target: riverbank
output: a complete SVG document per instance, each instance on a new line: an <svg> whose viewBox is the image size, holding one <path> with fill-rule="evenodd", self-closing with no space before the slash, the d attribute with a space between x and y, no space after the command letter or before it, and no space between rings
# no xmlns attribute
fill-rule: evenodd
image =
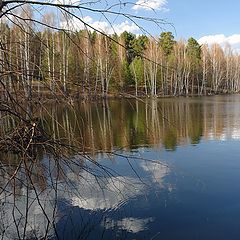
<svg viewBox="0 0 240 240"><path fill-rule="evenodd" d="M103 95L104 94L92 94L84 92L77 92L69 93L59 92L55 93L50 91L38 92L34 92L31 97L27 98L22 91L14 92L6 92L2 91L1 95L2 101L7 102L13 98L19 103L32 102L37 104L38 102L42 103L52 101L62 102L69 103L77 101L100 101L106 99L106 100L117 99L143 99L150 98L154 99L169 98L192 97L200 97L209 96L224 95L239 94L239 92L229 93L231 92L219 92L215 93L210 91L205 94L188 94L168 95L158 94L153 96L142 92L137 95L130 91L122 92L118 93L114 92Z"/></svg>

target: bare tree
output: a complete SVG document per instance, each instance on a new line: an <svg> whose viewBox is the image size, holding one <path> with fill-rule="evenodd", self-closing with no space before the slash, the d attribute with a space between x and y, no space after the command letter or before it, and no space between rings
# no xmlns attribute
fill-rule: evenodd
<svg viewBox="0 0 240 240"><path fill-rule="evenodd" d="M83 147L79 145L78 139L74 139L74 126L70 123L68 114L64 114L62 123L57 120L54 112L47 111L43 103L37 101L36 96L40 97L40 92L46 91L46 94L56 94L56 88L60 88L66 103L73 104L67 95L69 89L75 85L69 82L69 53L74 50L68 45L75 46L74 54L80 55L83 60L84 77L89 91L92 86L90 79L90 66L95 64L101 84L102 95L106 96L113 71L114 64L110 59L110 42L114 42L118 47L124 51L125 47L122 43L106 33L96 28L83 19L82 12L100 14L110 23L110 16L119 16L135 24L144 32L139 22L146 21L159 25L165 21L158 19L138 16L124 12L124 6L132 3L118 1L110 6L103 4L104 8L98 8L97 3L90 2L86 4L77 3L73 4L57 3L58 1L43 1L0 0L0 21L8 21L11 28L6 27L0 37L0 89L3 94L0 104L0 116L9 122L9 129L5 129L0 138L0 147L1 157L6 158L6 155L14 153L17 157L17 161L9 167L1 160L1 178L0 195L4 197L0 201L4 201L6 208L0 209L1 215L0 234L3 239L46 239L50 236L59 236L56 229L57 209L57 199L68 187L82 200L79 190L71 186L71 180L66 169L79 178L86 179L86 174L90 174L94 180L92 185L101 184L98 179L99 175L111 183L114 173L100 165L83 152ZM91 31L98 32L98 45L97 52L100 57L97 61L91 57L91 40L89 36ZM111 122L110 113L106 102L103 108L104 119L101 129L103 136L107 135ZM78 34L72 26L72 20L76 20L84 26L85 34L84 44L79 44ZM61 25L59 20L55 21L52 14L48 14L49 8L64 20L68 25ZM39 155L46 155L47 163L45 167L38 162ZM93 140L93 128L91 122L91 110L88 114L90 134ZM69 139L65 139L60 132L63 127L70 135ZM42 110L51 119L49 126L42 116ZM91 162L98 170L90 168L83 163L86 161ZM64 191L59 183L64 179L66 183ZM153 90L156 94L156 79L154 79ZM39 213L39 218L31 217L34 213ZM125 184L123 179L118 179L119 184ZM34 47L38 41L40 49ZM44 177L47 173L49 182ZM37 95L34 89L37 85ZM74 124L81 125L80 121ZM121 53L120 59L125 54ZM62 33L56 36L56 32ZM113 32L113 26L110 24Z"/></svg>

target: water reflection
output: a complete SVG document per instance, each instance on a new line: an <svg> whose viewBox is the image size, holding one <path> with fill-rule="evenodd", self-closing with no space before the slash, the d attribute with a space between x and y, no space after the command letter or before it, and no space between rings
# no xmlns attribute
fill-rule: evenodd
<svg viewBox="0 0 240 240"><path fill-rule="evenodd" d="M110 219L107 219L105 223L104 221L104 227L107 229L112 229L116 228L116 227L120 229L125 230L128 232L131 232L135 234L145 230L147 229L147 224L148 224L155 220L153 218L139 219L130 217L128 218L123 218L123 219L119 221L115 221Z"/></svg>
<svg viewBox="0 0 240 240"><path fill-rule="evenodd" d="M39 171L38 164L32 169L30 165L27 171L23 165L11 181L14 172L10 171L8 166L4 166L1 170L1 193L0 197L1 207L1 223L0 234L3 239L39 239L45 236L49 238L70 239L78 239L78 235L83 239L97 239L95 234L105 233L107 240L110 233L113 229L120 234L136 234L147 229L147 224L153 221L152 215L143 219L139 216L134 218L128 210L130 201L131 203L147 196L151 185L157 183L159 190L164 188L164 178L169 172L169 167L157 162L148 161L133 155L127 156L115 156L114 162L110 161L100 167L85 159L85 163L79 165L82 161L81 156L76 156L72 159L54 161L46 156L41 162L41 168L45 171ZM118 167L115 169L115 162L118 162ZM84 237L83 231L89 233ZM31 176L29 176L29 169L31 169Z"/></svg>
<svg viewBox="0 0 240 240"><path fill-rule="evenodd" d="M191 98L167 99L155 100L147 99L146 101L134 100L120 100L97 103L76 103L73 108L69 108L55 105L51 107L51 114L57 120L58 124L49 125L50 120L46 118L49 127L54 133L56 138L66 139L70 143L77 143L81 146L83 151L92 151L92 153L100 151L111 151L117 148L122 148L130 150L142 146L152 146L163 147L174 150L176 146L190 143L197 144L202 138L211 139L239 138L239 125L240 110L236 103L239 101L240 97L238 96L199 98Z"/></svg>
<svg viewBox="0 0 240 240"><path fill-rule="evenodd" d="M227 141L240 139L240 109L238 105L240 95L203 98L185 98L138 101L134 100L116 100L97 103L77 103L73 106L51 105L46 109L42 109L39 113L41 123L49 132L53 132L55 139L61 140L70 145L77 145L83 154L72 154L67 158L55 159L52 155L41 150L37 152L33 162L26 162L15 155L9 154L1 154L0 183L0 236L4 239L136 239L152 239L155 235L157 239L173 239L177 236L163 238L170 232L175 231L180 236L185 236L180 230L170 229L172 220L175 227L181 225L180 215L189 225L188 216L184 218L185 214L196 204L197 208L192 208L202 217L201 209L208 209L209 214L213 214L204 204L212 199L211 193L208 199L204 194L207 188L216 191L212 176L219 176L218 181L224 190L223 177L228 168L222 157L228 159L229 153L224 151L211 155L215 145L210 145L206 140L215 140ZM1 118L1 134L15 126L14 119ZM220 162L221 174L215 175L215 166L211 165L215 158ZM163 229L162 238L158 238L159 226ZM205 158L209 160L205 167L200 164ZM228 175L227 180L234 186L232 179ZM198 144L199 148L189 148L189 146ZM231 168L237 169L239 163L235 163ZM197 195L199 200L190 201ZM187 175L182 169L188 169ZM220 193L217 197L225 198ZM180 163L174 161L181 158ZM201 187L207 182L207 187ZM195 193L190 198L189 193Z"/></svg>
<svg viewBox="0 0 240 240"><path fill-rule="evenodd" d="M64 140L70 144L78 145L84 153L91 151L93 154L100 151L106 152L121 148L130 150L142 146L152 146L163 147L174 150L176 146L190 143L197 144L202 138L209 139L228 139L230 138L239 139L240 135L239 130L239 125L240 110L237 103L240 99L239 95L233 96L219 96L213 97L191 98L163 99L157 100L153 99L139 100L115 100L89 103L85 102L76 103L72 106L52 103L46 108L40 109L39 114L41 122L45 129L52 133L54 138ZM0 118L1 123L0 128L1 134L3 134L16 125L13 118Z"/></svg>

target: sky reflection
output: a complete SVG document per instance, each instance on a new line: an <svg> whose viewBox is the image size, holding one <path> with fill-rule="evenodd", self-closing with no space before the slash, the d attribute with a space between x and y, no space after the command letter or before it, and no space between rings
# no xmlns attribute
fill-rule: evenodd
<svg viewBox="0 0 240 240"><path fill-rule="evenodd" d="M39 153L38 160L26 167L32 169L31 182L25 165L20 165L20 170L14 180L9 181L14 174L19 161L10 157L1 157L0 182L0 235L4 240L15 239L40 239L47 235L49 239L86 239L90 240L103 239L150 239L154 236L158 239L204 239L224 239L228 236L234 240L233 234L240 236L238 225L240 213L240 188L238 183L240 179L239 145L240 133L240 122L239 95L203 98L148 100L141 102L133 100L95 104L76 105L75 114L68 109L55 106L54 113L60 125L52 125L46 121L49 129L55 133L56 139L63 138L70 144L80 144L85 155L72 155L66 159L53 159L50 154L46 155ZM80 117L84 125L76 124ZM79 140L84 139L85 145ZM5 126L1 125L1 131Z"/></svg>

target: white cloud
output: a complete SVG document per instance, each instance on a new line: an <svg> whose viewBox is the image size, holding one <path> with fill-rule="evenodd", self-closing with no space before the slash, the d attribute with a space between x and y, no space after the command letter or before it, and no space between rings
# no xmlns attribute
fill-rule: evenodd
<svg viewBox="0 0 240 240"><path fill-rule="evenodd" d="M215 44L215 43L220 45L223 47L227 46L225 45L229 45L231 46L233 50L239 51L240 47L240 34L236 34L228 36L226 36L223 34L218 34L216 35L209 35L201 37L198 41L201 44L206 44L210 45Z"/></svg>
<svg viewBox="0 0 240 240"><path fill-rule="evenodd" d="M108 22L104 21L95 21L89 16L85 16L87 17L82 18L81 17L82 21L76 18L73 18L69 20L65 20L61 22L61 27L66 29L75 30L79 30L88 29L93 32L95 28L96 29L107 34L111 34L115 33L120 34L125 31L135 33L139 30L138 26L137 26L133 23L128 22L127 20L123 22L118 24L113 24L111 26Z"/></svg>
<svg viewBox="0 0 240 240"><path fill-rule="evenodd" d="M164 178L169 174L170 170L168 167L160 163L156 162L143 162L140 164L143 169L150 174L152 182L157 183L159 184L160 188L164 188Z"/></svg>
<svg viewBox="0 0 240 240"><path fill-rule="evenodd" d="M98 180L90 174L86 173L84 176L85 179L88 179L88 183L91 184L87 186L81 185L79 188L81 192L81 197L76 195L72 197L71 202L72 205L81 208L89 210L98 210L117 209L121 205L122 205L130 199L142 194L144 189L144 187L142 183L138 181L133 178L128 177L118 177L102 179L101 181ZM133 184L129 187L129 183Z"/></svg>
<svg viewBox="0 0 240 240"><path fill-rule="evenodd" d="M48 225L48 220L50 221L51 222L58 221L59 218L53 219L54 213L54 191L48 190L39 193L39 202L36 199L36 195L34 190L28 190L24 187L19 189L19 193L15 196L8 193L13 190L10 188L0 194L0 202L5 204L1 204L1 210L0 233L1 237L5 240L18 239L15 222L15 220L18 224L17 228L20 236L23 236L24 231L26 231L26 239L32 239L33 229L36 239L41 239L45 236ZM52 228L50 227L49 235L53 234ZM26 217L28 221L25 228L25 223ZM44 213L39 204L44 208ZM27 203L27 199L29 200L29 204ZM47 220L46 215L49 216Z"/></svg>
<svg viewBox="0 0 240 240"><path fill-rule="evenodd" d="M123 218L122 220L116 221L112 220L108 218L106 220L104 223L106 229L113 229L116 227L120 229L126 230L127 232L136 233L143 231L147 229L147 224L148 224L154 220L153 218L149 218L141 219L129 217L130 218Z"/></svg>
<svg viewBox="0 0 240 240"><path fill-rule="evenodd" d="M162 10L160 9L164 10L165 9L166 11L166 8L163 8L166 6L167 2L167 0L138 0L133 7L134 10L144 9L145 10Z"/></svg>
<svg viewBox="0 0 240 240"><path fill-rule="evenodd" d="M127 21L125 21L119 24L114 24L113 27L116 33L119 34L125 31L132 32L133 32L133 33L138 31L139 30L138 25L137 27L134 23L130 23Z"/></svg>

